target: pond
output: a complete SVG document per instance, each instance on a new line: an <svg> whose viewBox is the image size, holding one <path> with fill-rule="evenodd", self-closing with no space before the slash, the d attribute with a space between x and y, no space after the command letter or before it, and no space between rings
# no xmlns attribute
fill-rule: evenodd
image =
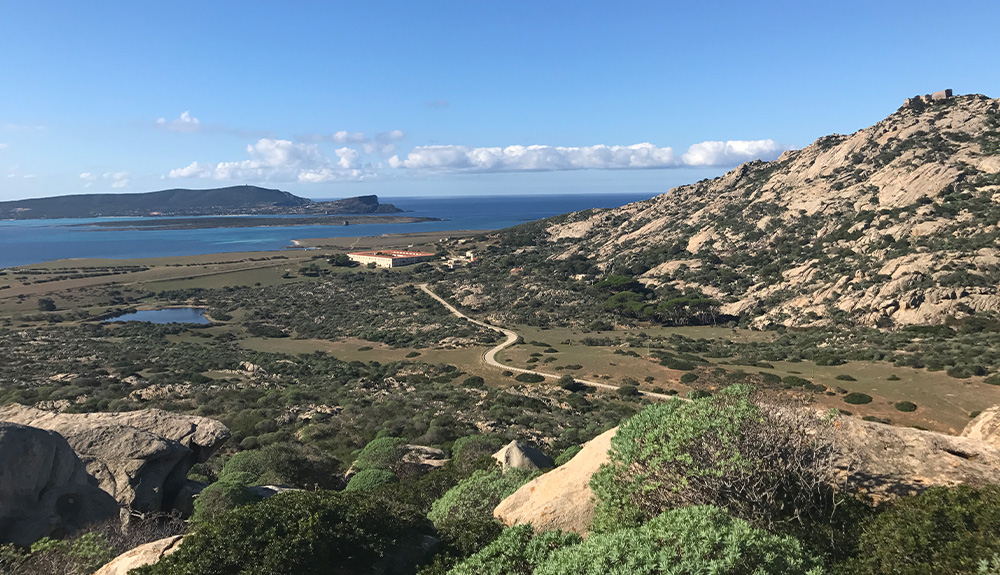
<svg viewBox="0 0 1000 575"><path fill-rule="evenodd" d="M137 321L154 323L158 324L179 323L207 324L211 323L204 315L206 308L189 308L170 308L155 310L146 310L129 313L118 316L105 320L107 322L114 322Z"/></svg>

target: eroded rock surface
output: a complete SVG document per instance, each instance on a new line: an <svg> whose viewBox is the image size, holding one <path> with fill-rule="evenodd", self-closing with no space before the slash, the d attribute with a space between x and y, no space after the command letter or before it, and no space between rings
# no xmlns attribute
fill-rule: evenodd
<svg viewBox="0 0 1000 575"><path fill-rule="evenodd" d="M966 426L960 436L984 441L996 447L1000 448L1000 406L994 406L983 411Z"/></svg>
<svg viewBox="0 0 1000 575"><path fill-rule="evenodd" d="M93 575L128 575L129 571L139 567L153 564L176 551L182 543L183 537L178 535L165 538L145 544L130 550L117 557L96 571Z"/></svg>
<svg viewBox="0 0 1000 575"><path fill-rule="evenodd" d="M525 444L520 443L515 440L506 445L491 456L498 461L504 471L511 468L529 471L537 471L552 468L555 464L552 458L535 448Z"/></svg>
<svg viewBox="0 0 1000 575"><path fill-rule="evenodd" d="M28 545L43 537L68 533L86 524L118 517L119 506L112 497L98 487L96 480L88 474L83 462L77 456L65 439L55 432L13 423L0 421L0 542Z"/></svg>
<svg viewBox="0 0 1000 575"><path fill-rule="evenodd" d="M57 432L62 435L86 466L87 471L97 479L101 488L118 500L121 505L140 512L169 510L186 483L187 473L194 464L206 460L230 435L229 430L219 422L206 418L173 414L159 410L145 410L136 412L76 414L53 413L19 405L11 405L0 409L0 421L8 421Z"/></svg>
<svg viewBox="0 0 1000 575"><path fill-rule="evenodd" d="M589 481L591 477L608 458L607 454L617 427L596 437L584 445L581 451L568 462L527 483L501 502L493 515L508 525L531 523L537 531L543 531L556 529L584 534L589 528L593 517L594 507Z"/></svg>

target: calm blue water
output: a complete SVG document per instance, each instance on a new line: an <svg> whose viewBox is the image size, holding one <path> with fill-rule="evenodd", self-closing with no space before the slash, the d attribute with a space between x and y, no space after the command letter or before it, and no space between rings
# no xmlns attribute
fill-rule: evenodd
<svg viewBox="0 0 1000 575"><path fill-rule="evenodd" d="M108 322L119 322L134 321L147 322L159 324L178 323L184 323L207 324L212 323L202 314L207 310L204 308L170 308L166 309L138 311L122 315L106 320Z"/></svg>
<svg viewBox="0 0 1000 575"><path fill-rule="evenodd" d="M96 222L115 218L8 221L0 221L0 268L68 258L113 258L118 259L174 256L229 252L278 250L291 245L291 240L305 238L365 236L418 231L443 231L467 229L499 229L538 219L589 208L615 207L649 198L651 194L575 194L526 196L408 197L380 197L381 202L394 204L409 215L441 218L445 221L407 224L377 224L342 226L306 226L180 230L112 230L83 227L68 227L69 224Z"/></svg>

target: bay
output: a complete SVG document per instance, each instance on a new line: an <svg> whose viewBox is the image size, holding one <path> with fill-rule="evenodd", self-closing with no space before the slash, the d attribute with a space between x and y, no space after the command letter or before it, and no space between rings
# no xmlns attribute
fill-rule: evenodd
<svg viewBox="0 0 1000 575"><path fill-rule="evenodd" d="M193 255L213 253L278 250L291 246L293 239L332 237L374 236L385 234L436 231L500 229L526 222L584 209L616 207L632 202L650 198L652 194L621 193L617 194L564 194L517 196L380 197L380 202L394 204L408 215L442 218L438 221L400 224L363 224L347 226L301 226L165 230L131 229L122 230L72 225L106 221L127 221L123 218L69 219L0 221L0 268L25 265L66 258L104 258L121 259Z"/></svg>

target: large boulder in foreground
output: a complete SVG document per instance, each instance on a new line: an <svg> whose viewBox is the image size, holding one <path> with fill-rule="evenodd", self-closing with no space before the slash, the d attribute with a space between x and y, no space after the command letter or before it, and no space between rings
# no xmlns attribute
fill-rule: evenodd
<svg viewBox="0 0 1000 575"><path fill-rule="evenodd" d="M79 459L65 439L54 432L7 422L0 422L0 543L13 543L26 546L46 536L59 536L73 531L86 524L118 517L119 507L115 499L99 488L95 479L88 474L83 462Z"/></svg>
<svg viewBox="0 0 1000 575"><path fill-rule="evenodd" d="M62 435L85 464L88 472L98 480L100 487L117 499L121 505L139 512L166 511L171 509L177 496L185 486L188 471L196 463L204 461L230 436L229 430L219 422L207 418L174 414L160 410L145 410L137 412L73 414L48 412L20 405L11 405L0 409L0 421L8 421L57 432Z"/></svg>
<svg viewBox="0 0 1000 575"><path fill-rule="evenodd" d="M535 448L513 440L491 456L498 461L504 471L511 468L528 471L536 471L553 468L555 464L552 458Z"/></svg>
<svg viewBox="0 0 1000 575"><path fill-rule="evenodd" d="M608 458L607 452L618 428L614 428L587 442L580 452L568 462L540 476L524 485L513 494L502 501L493 514L507 525L531 523L538 532L556 529L584 534L589 529L594 513L594 505L589 483L591 477Z"/></svg>
<svg viewBox="0 0 1000 575"><path fill-rule="evenodd" d="M973 421L965 432L970 437L960 437L843 417L834 422L838 465L846 475L849 487L869 494L876 500L917 493L931 486L976 485L1000 482L1000 440L993 430L999 407L984 412L981 420ZM570 461L528 483L500 503L493 514L507 525L530 523L539 531L557 529L586 533L593 518L595 505L589 485L590 478L608 458L607 452L617 427L593 439Z"/></svg>
<svg viewBox="0 0 1000 575"><path fill-rule="evenodd" d="M129 571L136 568L157 563L158 561L178 550L184 537L177 535L151 542L132 549L120 555L96 571L93 575L128 575Z"/></svg>

